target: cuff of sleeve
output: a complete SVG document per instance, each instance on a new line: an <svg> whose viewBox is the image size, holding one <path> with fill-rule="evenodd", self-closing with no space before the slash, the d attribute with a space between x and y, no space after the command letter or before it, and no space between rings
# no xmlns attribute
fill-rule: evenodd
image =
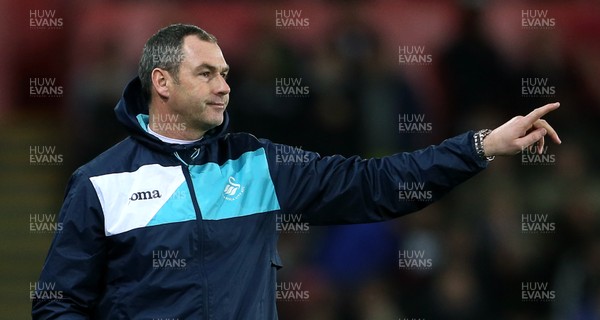
<svg viewBox="0 0 600 320"><path fill-rule="evenodd" d="M479 156L475 147L475 142L474 140L475 130L470 130L467 135L468 139L467 139L471 156L478 166L482 168L487 168L487 165L488 167L490 161L486 159Z"/></svg>

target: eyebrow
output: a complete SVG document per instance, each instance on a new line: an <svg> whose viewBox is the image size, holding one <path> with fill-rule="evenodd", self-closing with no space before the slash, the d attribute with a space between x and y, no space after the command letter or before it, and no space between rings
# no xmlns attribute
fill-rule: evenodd
<svg viewBox="0 0 600 320"><path fill-rule="evenodd" d="M221 69L218 67L207 63L203 63L195 68L196 72L197 71L201 69L207 69L211 72L215 72L219 69ZM222 72L228 72L230 68L229 65L225 65L222 69Z"/></svg>

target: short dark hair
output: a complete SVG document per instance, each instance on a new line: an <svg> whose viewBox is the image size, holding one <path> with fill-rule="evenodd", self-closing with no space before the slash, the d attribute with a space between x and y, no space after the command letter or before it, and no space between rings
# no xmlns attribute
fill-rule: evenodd
<svg viewBox="0 0 600 320"><path fill-rule="evenodd" d="M140 79L143 93L147 101L150 101L152 84L151 74L153 69L160 68L165 70L174 75L175 80L178 81L178 75L180 64L184 57L182 49L184 38L189 35L195 35L201 40L213 43L218 43L215 36L194 25L184 24L172 24L160 30L148 39L143 49L138 69L138 75Z"/></svg>

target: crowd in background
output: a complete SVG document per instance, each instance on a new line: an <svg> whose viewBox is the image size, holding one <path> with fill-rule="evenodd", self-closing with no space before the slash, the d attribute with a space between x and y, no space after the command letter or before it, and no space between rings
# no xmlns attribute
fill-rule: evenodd
<svg viewBox="0 0 600 320"><path fill-rule="evenodd" d="M54 33L56 42L29 45L55 49L45 55L23 54L11 68L21 83L39 68L63 82L67 92L63 98L39 102L23 94L13 94L14 108L4 111L56 116L63 123L66 165L53 169L66 180L71 171L127 135L112 114L125 84L135 75L142 43L159 27L182 18L216 35L231 68L230 131L246 131L263 138L328 155L375 157L422 148L468 130L493 127L543 104L560 100L562 107L547 118L562 137L562 146L550 145L546 153L556 156L553 162L527 166L519 156L495 159L488 169L425 210L393 221L366 225L310 227L308 232L281 234L280 251L285 267L280 270L279 281L298 283L310 294L306 301L279 301L280 319L599 319L600 315L600 211L596 140L600 106L598 79L600 72L600 24L593 17L600 7L585 3L525 3L469 5L450 1L434 1L424 4L371 2L273 2L254 6L253 15L243 10L254 5L209 3L211 16L221 12L222 16L205 24L201 4L182 1L168 5L108 2L74 10L59 2L52 2L66 18L65 28ZM520 22L521 9L545 9L558 21L554 27L541 30L522 30ZM303 10L302 16L311 22L307 29L277 29L274 20L276 9ZM433 62L423 65L405 65L398 63L398 45L423 45ZM522 282L548 283L557 296L550 301L522 301ZM432 262L431 268L410 270L398 267L399 251L421 249ZM547 78L557 91L546 97L522 96L522 78ZM309 91L300 97L282 97L275 94L275 78L300 78ZM433 126L429 132L412 133L398 131L398 115L421 114ZM556 228L546 233L523 233L521 219L530 213L545 216ZM397 31L417 36L391 39L387 28L412 26L407 21L396 21L396 16L425 19L413 24L422 29ZM128 28L121 31L100 24L110 14ZM421 42L418 35L431 26L430 37ZM440 27L426 17L441 17L445 23ZM372 5L387 9L374 10L381 16L374 19ZM55 53L56 57L48 68L43 66ZM517 19L505 19L516 13Z"/></svg>

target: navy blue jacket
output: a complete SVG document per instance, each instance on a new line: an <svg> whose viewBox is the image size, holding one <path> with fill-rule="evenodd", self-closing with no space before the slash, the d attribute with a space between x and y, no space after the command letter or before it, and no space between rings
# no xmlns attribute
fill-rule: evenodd
<svg viewBox="0 0 600 320"><path fill-rule="evenodd" d="M147 132L148 108L141 95L140 82L136 77L127 87L115 110L118 118L128 129L132 135L73 172L58 220L63 229L55 235L41 274L32 304L33 319L254 319L258 320L277 319L276 302L276 270L282 266L277 250L276 214L300 214L305 221L320 225L376 222L398 217L426 206L486 167L487 163L476 155L473 144L473 132L468 132L422 150L375 159L335 156L328 157L259 139L248 133L226 133L228 118L218 127L208 132L203 139L190 145L179 145L164 143Z"/></svg>

